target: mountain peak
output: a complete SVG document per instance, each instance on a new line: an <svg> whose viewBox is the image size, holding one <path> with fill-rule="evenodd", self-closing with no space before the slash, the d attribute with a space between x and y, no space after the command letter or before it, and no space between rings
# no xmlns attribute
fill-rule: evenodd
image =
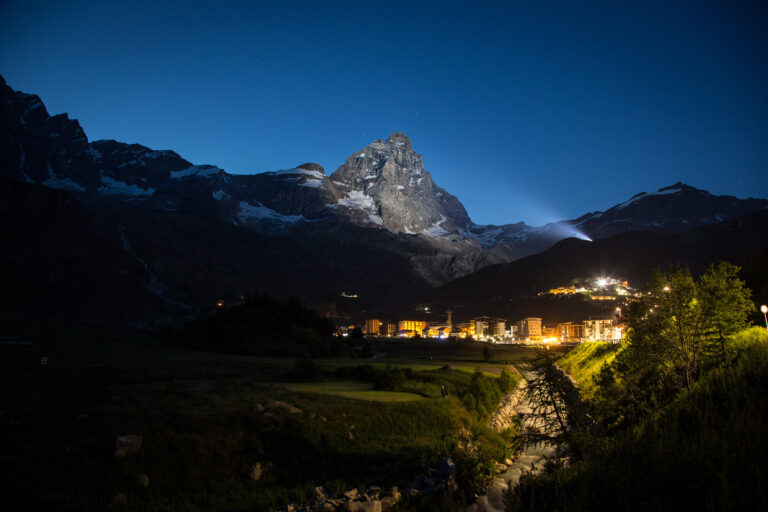
<svg viewBox="0 0 768 512"><path fill-rule="evenodd" d="M386 142L390 146L403 147L407 150L412 150L411 142L410 138L404 133L400 132L392 132L389 136Z"/></svg>

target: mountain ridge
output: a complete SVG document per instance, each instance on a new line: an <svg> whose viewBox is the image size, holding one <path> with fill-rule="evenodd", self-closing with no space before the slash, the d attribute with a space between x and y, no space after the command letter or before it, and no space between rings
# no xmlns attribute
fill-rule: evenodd
<svg viewBox="0 0 768 512"><path fill-rule="evenodd" d="M603 212L592 212L575 219L533 227L521 222L497 226L474 224L460 200L436 184L406 134L394 131L383 143L380 138L352 154L330 176L320 164L306 162L293 168L249 174L231 174L213 164L194 165L172 150L159 150L104 138L90 142L79 123L65 114L50 116L39 97L12 90L0 75L0 179L63 190L89 211L113 247L121 248L135 264L130 271L108 270L143 281L153 296L171 309L198 310L215 301L227 287L250 293L253 285L306 295L321 303L333 302L342 288L396 301L401 290L437 286L490 265L512 261L546 250L558 241L575 234L585 239L596 239L628 231L649 229L665 233L724 221L768 206L768 201L717 196L679 183L652 193L641 193ZM14 201L49 200L46 194L32 190L3 198L11 209ZM219 247L211 252L191 231L194 226ZM208 272L194 261L177 261L202 254L211 259ZM43 228L39 217L27 222L15 216L14 220L32 230ZM11 226L8 243L25 243L19 229ZM59 248L36 239L36 250L56 252ZM186 283L181 274L184 269L198 276L195 283ZM312 279L311 267L326 274L327 279ZM292 251L294 258L280 258L281 251ZM270 279L259 278L258 272L274 273ZM238 275L248 275L247 286L238 281ZM180 250L163 242L176 239ZM259 249L260 244L267 244L275 250ZM358 255L365 253L368 261L360 261ZM303 269L296 272L287 262Z"/></svg>

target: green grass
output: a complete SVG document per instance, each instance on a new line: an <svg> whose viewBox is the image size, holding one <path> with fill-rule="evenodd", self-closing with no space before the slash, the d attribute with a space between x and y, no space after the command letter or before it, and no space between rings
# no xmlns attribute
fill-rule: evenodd
<svg viewBox="0 0 768 512"><path fill-rule="evenodd" d="M764 453L768 452L768 437L765 433L768 414L768 331L754 327L736 335L734 359L728 365L714 369L700 378L691 388L680 393L671 404L628 429L609 438L591 440L589 456L549 473L523 478L507 510L543 511L560 510L583 511L613 509L632 511L723 510L768 510L768 492L765 484L768 467Z"/></svg>
<svg viewBox="0 0 768 512"><path fill-rule="evenodd" d="M116 492L127 493L130 510L265 510L305 499L317 484L339 489L347 486L400 485L417 474L422 464L435 466L444 455L454 456L462 469L462 483L472 480L478 468L507 455L505 441L465 408L457 395L470 387L475 367L495 371L500 363L482 361L481 347L442 347L430 357L428 345L385 344L384 354L372 360L338 358L313 360L322 372L319 383L289 383L286 374L295 367L295 359L237 356L166 346L152 340L133 341L119 337L107 339L35 339L36 345L20 346L0 345L0 451L3 461L0 477L5 484L0 503L4 510L33 509L104 510ZM383 372L388 365L411 368L413 376L397 391L373 390L370 382L341 382L331 374L339 367L370 364ZM137 455L119 460L112 457L115 436L132 433L144 436L144 447ZM297 415L276 414L268 420L254 411L254 406L268 399L287 401L303 411ZM458 446L457 432L472 432L479 459L467 459ZM521 365L533 359L535 350L504 350L504 357ZM271 467L259 483L249 480L250 466L257 461ZM135 484L137 474L149 474L150 484L146 489ZM440 396L440 383L452 390L448 401ZM453 364L456 370L439 370L445 364ZM40 366L41 356L48 357L48 366Z"/></svg>
<svg viewBox="0 0 768 512"><path fill-rule="evenodd" d="M382 402L407 402L420 400L424 400L425 397L417 394L405 392L388 391L374 390L372 384L368 383L349 381L333 381L329 382L293 383L284 383L279 385L291 391L310 393L319 393L340 396L353 399Z"/></svg>
<svg viewBox="0 0 768 512"><path fill-rule="evenodd" d="M575 346L568 353L557 360L557 364L576 381L578 388L583 399L588 400L592 398L596 390L594 379L599 373L604 364L609 364L613 361L623 345L603 342L586 342Z"/></svg>

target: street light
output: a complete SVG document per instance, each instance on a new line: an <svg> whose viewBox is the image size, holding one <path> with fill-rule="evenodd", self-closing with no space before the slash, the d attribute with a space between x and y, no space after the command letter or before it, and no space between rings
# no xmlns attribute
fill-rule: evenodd
<svg viewBox="0 0 768 512"><path fill-rule="evenodd" d="M761 309L761 312L763 312L765 321L766 323L766 327L768 330L768 315L767 317L768 310L768 306L764 305L762 305L760 309Z"/></svg>

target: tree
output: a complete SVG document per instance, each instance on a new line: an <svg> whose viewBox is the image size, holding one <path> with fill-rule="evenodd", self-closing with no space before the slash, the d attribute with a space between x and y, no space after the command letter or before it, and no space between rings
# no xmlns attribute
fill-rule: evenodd
<svg viewBox="0 0 768 512"><path fill-rule="evenodd" d="M738 277L739 268L727 262L722 262L716 266L712 265L696 280L688 268L681 267L668 272L656 272L646 294L632 304L626 317L629 326L625 346L611 366L603 368L598 378L599 386L598 396L602 403L602 411L617 410L615 420L631 423L633 418L649 414L670 401L680 390L690 388L705 370L728 362L729 352L728 341L731 336L746 326L749 314L754 310L749 291Z"/></svg>
<svg viewBox="0 0 768 512"><path fill-rule="evenodd" d="M364 339L364 335L362 330L359 326L355 326L350 334L350 339L355 342L359 342L363 340Z"/></svg>
<svg viewBox="0 0 768 512"><path fill-rule="evenodd" d="M526 389L526 398L530 411L523 415L522 421L524 445L534 445L540 443L547 443L557 446L561 455L566 441L572 429L585 427L587 423L587 417L576 389L569 377L565 374L550 361L546 361L543 365L537 368L535 372L535 378L529 380Z"/></svg>

